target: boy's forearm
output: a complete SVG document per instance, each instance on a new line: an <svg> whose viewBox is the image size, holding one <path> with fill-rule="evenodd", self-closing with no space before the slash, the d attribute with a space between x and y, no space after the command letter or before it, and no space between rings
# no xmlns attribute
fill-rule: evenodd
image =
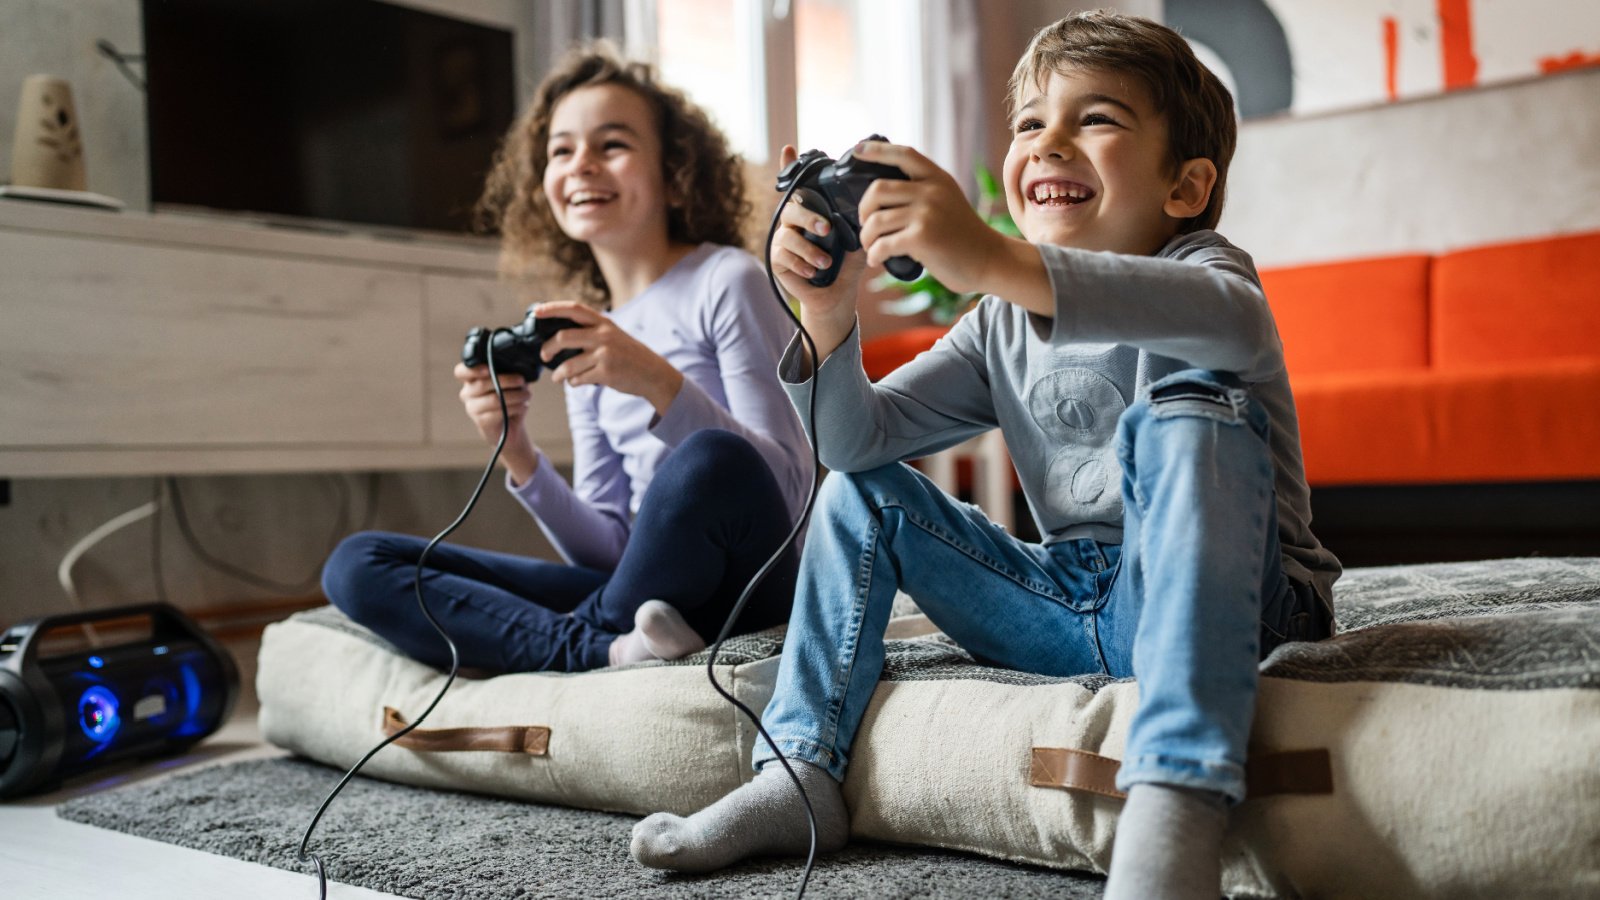
<svg viewBox="0 0 1600 900"><path fill-rule="evenodd" d="M992 257L981 289L1040 316L1053 319L1056 314L1056 299L1046 267L1037 247L1023 239L1002 237Z"/></svg>

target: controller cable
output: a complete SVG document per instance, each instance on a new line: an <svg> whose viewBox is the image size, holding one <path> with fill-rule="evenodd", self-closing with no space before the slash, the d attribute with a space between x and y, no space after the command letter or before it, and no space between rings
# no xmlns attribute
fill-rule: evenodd
<svg viewBox="0 0 1600 900"><path fill-rule="evenodd" d="M465 507L455 520L428 543L417 559L413 584L419 608L447 645L451 656L451 667L444 685L426 709L413 721L372 748L348 770L319 806L302 838L296 857L302 863L310 859L317 870L320 899L325 900L327 890L326 869L320 857L307 849L311 835L336 796L374 755L418 727L440 702L457 676L460 661L457 647L427 607L421 589L424 562L434 547L462 524L474 508L498 460L508 436L509 415L494 363L493 336L511 329L497 327L485 343L488 367L502 414L501 432L494 451ZM815 437L816 391L814 385L807 404L812 448L813 473L807 499L789 534L751 579L736 602L711 648L706 666L707 676L714 690L750 720L795 785L805 807L809 836L809 849L795 898L803 898L815 864L817 836L815 811L795 771L762 725L759 715L721 686L715 675L716 658L754 592L793 545L809 517L818 491L818 475L821 471L820 451ZM813 379L821 365L815 342L787 301L777 281L771 264L771 244L779 225L781 212L807 173L828 160L820 158L804 166L784 193L775 209L764 247L764 260L768 283L778 304L795 325L810 355Z"/></svg>
<svg viewBox="0 0 1600 900"><path fill-rule="evenodd" d="M816 390L813 384L808 403L809 433L811 437L813 470L811 484L805 504L792 529L776 551L753 576L736 602L711 648L705 669L714 690L750 720L793 782L805 806L810 842L806 861L796 893L797 900L804 896L816 859L817 829L814 809L796 773L763 726L758 715L717 682L715 665L723 643L730 635L736 622L755 590L793 545L808 519L818 493L818 476L821 471L820 452L816 438ZM772 269L771 245L779 225L781 213L793 193L811 170L829 161L823 157L806 164L794 178L775 208L764 247L764 260L768 283L778 303L795 325L810 355L813 380L821 365L815 342L785 298Z"/></svg>
<svg viewBox="0 0 1600 900"><path fill-rule="evenodd" d="M411 722L376 745L351 767L321 803L302 837L297 853L297 861L304 863L309 859L315 866L319 885L319 899L327 900L327 881L324 863L318 855L309 851L308 846L313 831L334 799L365 764L383 748L404 737L421 724L440 702L456 678L459 670L459 653L456 645L425 604L422 589L422 581L425 561L434 547L461 525L473 510L493 472L507 439L509 427L509 416L502 386L499 382L494 360L493 337L501 332L510 332L508 328L496 328L485 343L488 368L502 416L501 431L492 455L464 509L452 523L432 538L419 555L415 565L414 588L417 603L423 614L445 642L450 652L451 663L447 678L428 707Z"/></svg>

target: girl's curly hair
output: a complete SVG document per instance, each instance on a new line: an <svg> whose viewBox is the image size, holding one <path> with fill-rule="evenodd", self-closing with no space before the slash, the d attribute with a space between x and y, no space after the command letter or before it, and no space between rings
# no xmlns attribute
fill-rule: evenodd
<svg viewBox="0 0 1600 900"><path fill-rule="evenodd" d="M741 229L749 210L740 160L707 113L679 90L663 85L650 64L624 59L610 43L600 42L571 51L540 84L530 106L503 138L475 211L475 223L480 231L498 230L502 234L501 274L518 281L540 271L545 260L553 261L563 282L577 285L602 305L610 293L589 245L568 237L558 226L543 189L552 115L557 104L570 93L584 87L614 84L630 89L646 100L656 115L662 152L663 179L668 199L668 237L673 243L743 245Z"/></svg>

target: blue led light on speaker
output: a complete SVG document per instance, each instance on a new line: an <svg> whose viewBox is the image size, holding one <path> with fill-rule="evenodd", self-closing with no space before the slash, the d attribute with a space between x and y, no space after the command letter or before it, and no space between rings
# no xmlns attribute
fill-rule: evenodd
<svg viewBox="0 0 1600 900"><path fill-rule="evenodd" d="M94 668L102 668L105 664L104 659L96 655L92 655L88 657L87 661L90 666Z"/></svg>
<svg viewBox="0 0 1600 900"><path fill-rule="evenodd" d="M121 724L116 696L109 690L103 686L96 685L87 689L81 697L78 704L81 728L90 739L102 744L111 740Z"/></svg>
<svg viewBox="0 0 1600 900"><path fill-rule="evenodd" d="M173 731L176 736L188 736L203 733L207 724L199 714L202 685L200 678L193 666L186 664L181 667L180 672L183 681L185 706L185 720Z"/></svg>

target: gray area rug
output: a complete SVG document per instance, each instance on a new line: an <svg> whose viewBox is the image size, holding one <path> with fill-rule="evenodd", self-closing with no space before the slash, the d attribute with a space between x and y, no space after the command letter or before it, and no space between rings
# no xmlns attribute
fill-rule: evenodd
<svg viewBox="0 0 1600 900"><path fill-rule="evenodd" d="M426 900L457 898L732 898L793 896L804 862L763 859L708 876L676 876L644 869L632 861L627 848L634 817L416 788L359 778L346 787L319 824L310 845L327 866L330 880ZM152 784L142 784L71 801L57 808L62 818L230 857L314 875L312 866L296 862L298 844L312 814L342 773L301 759L279 758L218 766ZM1104 881L1096 877L1023 866L945 851L855 843L842 852L820 857L806 894L813 897L956 898L1101 898ZM315 896L314 883L308 879L306 897Z"/></svg>
<svg viewBox="0 0 1600 900"><path fill-rule="evenodd" d="M1263 663L1265 675L1311 681L1397 681L1482 690L1600 689L1600 558L1528 559L1350 570L1335 588L1341 634L1326 642L1285 644ZM792 896L802 864L772 859L746 864L711 877L671 876L639 868L628 855L629 831L636 818L406 787L358 778L336 801L312 840L335 880L418 898L715 897ZM313 763L282 759L242 763L72 801L57 810L63 818L286 869L311 872L294 858L300 835L339 772ZM1103 880L943 851L858 844L820 860L808 893L817 897L1102 897ZM1094 691L1112 680L1103 676L1057 679L981 666L949 641L890 641L885 680L977 679L1022 685L1072 680ZM777 654L783 633L777 629L732 640L719 660L744 663ZM377 639L329 609L300 614L304 619ZM704 665L702 656L681 663Z"/></svg>

